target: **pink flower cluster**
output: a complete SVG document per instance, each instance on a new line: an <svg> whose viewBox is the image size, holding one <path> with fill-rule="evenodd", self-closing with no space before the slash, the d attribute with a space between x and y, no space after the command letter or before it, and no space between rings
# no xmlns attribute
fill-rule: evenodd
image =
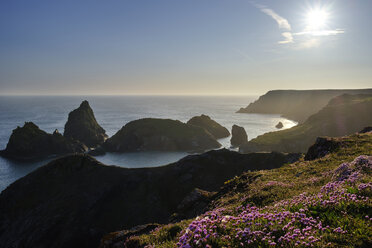
<svg viewBox="0 0 372 248"><path fill-rule="evenodd" d="M355 203L370 204L369 198L360 194L348 193L347 188L352 187L356 188L356 182L363 177L364 173L372 168L372 157L364 156L360 156L350 163L343 163L333 172L334 176L334 180L323 186L318 194L311 195L306 193L301 194L293 199L279 202L272 207L259 208L254 206L242 206L235 209L235 211L229 211L225 209L218 209L206 213L202 216L197 218L182 232L177 245L184 248L197 247L207 247L218 242L231 247L268 247L272 246L289 247L295 246L308 247L316 246L321 241L324 233L344 234L348 232L340 227L336 227L324 226L319 217L315 218L310 216L309 208L318 207L325 209L333 209L336 205ZM372 183L359 184L358 189L363 190L372 187ZM268 183L270 185L279 185L273 181ZM372 220L367 215L366 219Z"/></svg>

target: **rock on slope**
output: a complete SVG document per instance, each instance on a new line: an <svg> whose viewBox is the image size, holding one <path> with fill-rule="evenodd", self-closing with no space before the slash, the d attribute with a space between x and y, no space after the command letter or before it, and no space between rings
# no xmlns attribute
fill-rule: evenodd
<svg viewBox="0 0 372 248"><path fill-rule="evenodd" d="M14 129L11 135L8 143L5 150L1 151L1 155L11 158L16 159L36 159L51 155L71 153L78 152L84 152L88 149L84 145L79 142L68 139L64 137L56 130L53 134L49 134L42 130L40 130L38 126L31 122L26 122L23 127L18 127Z"/></svg>
<svg viewBox="0 0 372 248"><path fill-rule="evenodd" d="M107 137L104 130L97 122L94 115L93 111L90 106L88 101L84 100L78 108L69 113L68 120L65 125L64 136L70 138L77 140L84 143L89 147L95 147L103 143Z"/></svg>
<svg viewBox="0 0 372 248"><path fill-rule="evenodd" d="M119 131L104 143L104 147L106 151L115 152L149 151L155 150L160 151L201 151L209 149L217 148L221 146L212 135L200 127L186 124L179 121L168 119L145 118L129 122Z"/></svg>
<svg viewBox="0 0 372 248"><path fill-rule="evenodd" d="M104 165L87 155L72 155L55 160L13 183L0 194L0 243L2 247L33 247L44 248L98 247L101 237L106 233L142 224L155 222L162 223L167 222L172 213L176 212L181 202L185 205L185 200L196 188L206 191L216 191L227 180L247 170L268 169L280 167L294 157L277 153L267 154L241 154L225 150L218 150L199 155L191 155L171 165L153 168L129 169Z"/></svg>
<svg viewBox="0 0 372 248"><path fill-rule="evenodd" d="M317 137L322 136L327 136L336 137L351 134L359 131L364 127L371 125L372 121L372 95L342 95L331 100L327 106L317 113L308 118L306 122L290 129L274 132L267 133L249 141L248 143L240 147L240 152L265 151L296 152L306 152L310 145L314 143Z"/></svg>
<svg viewBox="0 0 372 248"><path fill-rule="evenodd" d="M230 133L227 128L224 127L215 121L213 120L208 116L203 114L204 115L192 117L187 123L188 124L201 127L205 129L217 139L228 137Z"/></svg>
<svg viewBox="0 0 372 248"><path fill-rule="evenodd" d="M252 113L275 114L280 114L285 117L302 123L305 122L308 117L316 113L324 107L325 107L330 100L335 97L344 94L372 94L372 89L362 89L358 90L276 90L270 91L263 95L256 101L250 104L245 108L241 108L237 113Z"/></svg>

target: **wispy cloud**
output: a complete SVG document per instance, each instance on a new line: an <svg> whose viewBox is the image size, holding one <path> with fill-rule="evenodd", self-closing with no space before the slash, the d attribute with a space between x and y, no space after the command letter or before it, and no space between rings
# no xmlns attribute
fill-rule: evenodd
<svg viewBox="0 0 372 248"><path fill-rule="evenodd" d="M288 31L291 31L292 28L287 19L284 18L271 9L267 8L266 6L260 5L255 4L255 6L261 10L264 13L269 16L276 21L280 29L284 29ZM284 44L293 43L293 36L291 32L282 32L282 36L286 39L278 42L280 44Z"/></svg>
<svg viewBox="0 0 372 248"><path fill-rule="evenodd" d="M285 40L277 42L280 44L284 44L293 43L294 41L294 40L293 36L291 32L283 32L282 35L285 39Z"/></svg>
<svg viewBox="0 0 372 248"><path fill-rule="evenodd" d="M325 36L336 35L345 33L345 31L341 29L337 29L333 30L328 30L310 31L305 31L292 34L295 35L300 36L303 35L320 36Z"/></svg>
<svg viewBox="0 0 372 248"><path fill-rule="evenodd" d="M287 44L296 43L293 48L300 49L305 49L309 48L318 47L320 44L319 36L332 36L346 33L343 29L325 30L315 30L317 31L312 30L307 27L301 32L293 32L290 24L288 20L277 13L273 10L263 5L261 5L251 2L252 4L262 12L269 16L274 20L275 20L281 30L286 30L280 34L285 38L277 42L280 44Z"/></svg>
<svg viewBox="0 0 372 248"><path fill-rule="evenodd" d="M288 21L288 20L282 17L276 13L271 9L267 8L263 6L258 5L258 8L264 13L268 15L274 19L277 23L279 27L280 28L288 30L291 30L291 26Z"/></svg>

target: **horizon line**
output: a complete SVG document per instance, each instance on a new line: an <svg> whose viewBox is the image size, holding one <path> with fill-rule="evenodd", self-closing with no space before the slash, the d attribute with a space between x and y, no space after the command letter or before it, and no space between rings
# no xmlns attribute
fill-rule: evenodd
<svg viewBox="0 0 372 248"><path fill-rule="evenodd" d="M133 93L125 94L78 94L70 93L72 94L66 93L61 94L55 93L48 94L40 93L28 93L24 94L20 93L0 93L0 96L88 96L144 96L203 96L207 97L209 96L214 97L219 96L224 97L222 96L230 97L237 96L235 97L254 96L258 96L263 95L271 91L316 91L339 90L372 90L372 88L318 88L302 89L298 89L289 88L285 89L273 89L265 91L265 93L240 94L187 94L173 93L159 94L141 93L137 94Z"/></svg>

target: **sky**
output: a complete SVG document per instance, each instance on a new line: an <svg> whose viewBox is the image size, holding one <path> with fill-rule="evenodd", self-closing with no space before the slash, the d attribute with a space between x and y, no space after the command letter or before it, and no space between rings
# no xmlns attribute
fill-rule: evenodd
<svg viewBox="0 0 372 248"><path fill-rule="evenodd" d="M321 1L289 0L87 0L1 0L0 5L0 95L7 95L127 95L251 95L262 94L269 90L278 89L371 88L372 84L372 0L325 0Z"/></svg>

